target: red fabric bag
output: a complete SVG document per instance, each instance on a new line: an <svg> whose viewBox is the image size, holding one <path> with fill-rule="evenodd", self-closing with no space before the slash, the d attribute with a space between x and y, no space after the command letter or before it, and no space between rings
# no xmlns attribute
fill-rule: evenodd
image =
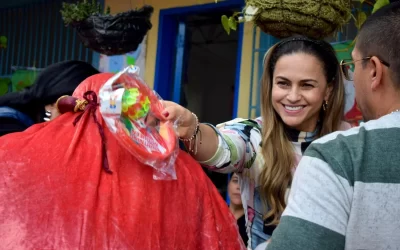
<svg viewBox="0 0 400 250"><path fill-rule="evenodd" d="M102 168L104 158L99 130L90 112L85 112L75 128L72 123L79 114L67 113L50 122L34 125L24 132L6 135L0 138L0 229L1 249L69 249L137 249L142 250L167 249L245 249L237 229L236 221L211 181L206 176L197 162L184 152L180 152L175 165L177 180L167 181L153 180L153 169L141 163L131 154L121 146L107 128L97 108L95 114L105 132L108 166L113 174L108 173ZM97 93L100 87L112 74L99 74L86 79L73 94L80 99L86 91L92 90Z"/></svg>

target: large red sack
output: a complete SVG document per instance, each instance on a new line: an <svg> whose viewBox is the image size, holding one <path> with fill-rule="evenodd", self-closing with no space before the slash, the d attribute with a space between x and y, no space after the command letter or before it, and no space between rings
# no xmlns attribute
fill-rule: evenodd
<svg viewBox="0 0 400 250"><path fill-rule="evenodd" d="M97 110L96 115L104 129L109 167L113 173L108 175L103 169L102 140L92 116L87 111L75 127L71 124L79 114L67 113L53 121L36 125L23 132L0 137L0 229L1 249L97 249L183 249L245 249L237 229L236 222L216 189L206 176L197 162L184 152L180 152L176 162L177 181L153 180L153 169L139 162L119 144L107 128ZM81 98L86 91L91 90L97 92L106 79L112 74L99 74L84 81L75 92L74 96Z"/></svg>

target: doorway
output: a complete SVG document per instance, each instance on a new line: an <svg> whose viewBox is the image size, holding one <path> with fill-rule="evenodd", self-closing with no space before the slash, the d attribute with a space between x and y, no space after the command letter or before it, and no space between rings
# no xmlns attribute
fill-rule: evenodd
<svg viewBox="0 0 400 250"><path fill-rule="evenodd" d="M210 123L215 125L236 117L237 110L240 70L240 66L243 29L242 25L238 25L238 31L233 31L228 35L223 28L221 21L221 15L231 16L235 11L240 11L243 4L242 0L228 0L217 4L208 4L189 7L161 10L160 17L158 43L154 89L158 92L163 99L174 101L189 109L197 115L200 121ZM223 196L226 197L227 175L204 170Z"/></svg>
<svg viewBox="0 0 400 250"><path fill-rule="evenodd" d="M226 33L221 24L221 16L225 14L229 15L232 13L222 12L214 12L216 13L199 14L187 16L186 21L186 41L185 45L186 49L183 63L181 96L179 103L187 108L197 114L200 120L212 124L216 124L230 120L233 115L234 97L235 77L238 43L238 32L233 32L229 35Z"/></svg>

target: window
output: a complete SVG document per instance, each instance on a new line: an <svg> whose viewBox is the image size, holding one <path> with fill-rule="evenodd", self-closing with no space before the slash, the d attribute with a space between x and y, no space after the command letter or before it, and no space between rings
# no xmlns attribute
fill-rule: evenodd
<svg viewBox="0 0 400 250"><path fill-rule="evenodd" d="M66 27L62 19L60 11L62 2L72 2L70 1L60 0L52 1L48 1L35 2L31 4L17 7L0 8L0 36L6 36L8 40L6 49L0 49L0 76L12 75L12 66L23 67L30 67L43 68L49 65L60 61L76 59L88 62L92 62L93 52L82 45L74 29Z"/></svg>

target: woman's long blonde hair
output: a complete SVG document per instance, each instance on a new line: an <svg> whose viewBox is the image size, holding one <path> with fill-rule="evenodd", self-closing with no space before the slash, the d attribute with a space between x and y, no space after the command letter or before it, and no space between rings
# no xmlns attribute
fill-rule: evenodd
<svg viewBox="0 0 400 250"><path fill-rule="evenodd" d="M322 111L322 106L320 115L321 127L318 136L323 136L339 129L343 117L344 107L344 85L339 64L334 51L330 44L323 41L317 41L309 39L305 37L296 37L283 40L269 49L266 55L264 62L264 70L261 82L261 105L263 125L262 134L262 153L265 163L260 176L260 189L262 201L267 212L264 216L269 225L277 225L286 206L285 197L285 193L290 186L292 181L292 170L295 166L295 158L293 145L289 140L285 132L284 124L280 117L274 109L272 103L272 94L273 76L275 65L279 58L284 55L299 53L305 53L315 56L322 64L329 85L332 89L328 102L328 107L326 111Z"/></svg>

